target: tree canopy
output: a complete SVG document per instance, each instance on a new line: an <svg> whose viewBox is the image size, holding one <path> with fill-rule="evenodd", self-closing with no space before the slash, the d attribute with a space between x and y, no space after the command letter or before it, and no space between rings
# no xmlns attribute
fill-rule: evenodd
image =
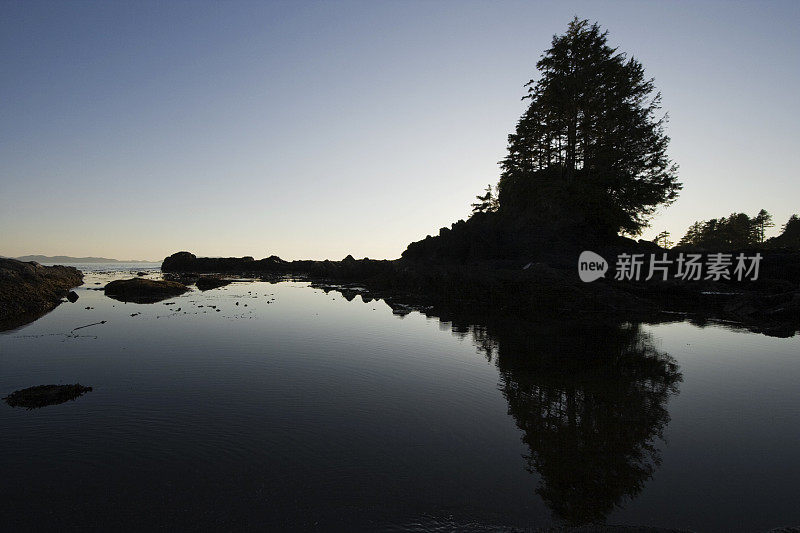
<svg viewBox="0 0 800 533"><path fill-rule="evenodd" d="M711 249L732 249L753 247L764 243L765 229L773 226L772 217L766 210L761 209L757 215L751 218L746 213L733 213L726 217L716 218L705 221L698 221L692 224L678 243L678 247L693 247Z"/></svg>
<svg viewBox="0 0 800 533"><path fill-rule="evenodd" d="M625 233L637 236L647 225L649 218L659 206L675 201L681 186L677 179L677 168L666 155L669 139L664 130L666 115L660 115L660 95L638 61L608 45L606 32L597 25L576 17L569 25L566 34L554 36L552 44L537 63L540 77L527 83L529 105L508 140L508 154L501 163L502 172L499 184L500 212L521 213L542 221L571 216L577 224L605 234Z"/></svg>

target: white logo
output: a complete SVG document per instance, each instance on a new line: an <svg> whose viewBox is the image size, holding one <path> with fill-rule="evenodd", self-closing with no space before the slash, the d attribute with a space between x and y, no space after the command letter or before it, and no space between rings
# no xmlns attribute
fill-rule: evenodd
<svg viewBox="0 0 800 533"><path fill-rule="evenodd" d="M591 251L584 251L579 255L578 268L580 279L584 282L591 282L604 276L608 269L608 264L604 258L597 254Z"/></svg>

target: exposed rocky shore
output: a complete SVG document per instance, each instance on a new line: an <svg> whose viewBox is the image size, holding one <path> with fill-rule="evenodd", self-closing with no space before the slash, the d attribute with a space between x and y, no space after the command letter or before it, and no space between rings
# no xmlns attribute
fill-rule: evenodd
<svg viewBox="0 0 800 533"><path fill-rule="evenodd" d="M480 308L490 311L520 315L576 315L602 313L637 318L664 312L683 313L697 321L716 319L739 323L754 331L780 336L791 336L800 330L800 252L771 252L763 259L760 279L756 281L738 283L730 281L615 281L611 275L591 283L582 283L577 274L578 249L564 248L529 260L479 261L468 263L417 261L405 258L395 261L346 258L340 261L285 261L275 256L260 260L251 258L199 258L188 252L179 252L165 259L161 270L186 281L194 273L217 273L268 278L286 276L308 279L321 286L334 284L341 289L413 308L442 307L457 310ZM640 252L662 250L649 243L624 243ZM623 249L619 245L594 249L611 258Z"/></svg>
<svg viewBox="0 0 800 533"><path fill-rule="evenodd" d="M0 257L0 331L19 326L32 321L57 306L68 294L71 289L83 283L83 273L72 266L43 266L35 262L26 262Z"/></svg>

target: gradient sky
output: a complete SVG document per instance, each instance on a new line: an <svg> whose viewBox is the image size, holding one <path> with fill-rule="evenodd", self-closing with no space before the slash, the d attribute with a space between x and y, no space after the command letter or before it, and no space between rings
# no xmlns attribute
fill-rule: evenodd
<svg viewBox="0 0 800 533"><path fill-rule="evenodd" d="M645 238L667 228L677 241L692 221L767 208L780 225L800 209L800 125L800 2L412 2L32 2L0 2L0 255L48 254L158 260L180 249L203 255L277 255L286 258L398 257L407 244L469 215L469 203L489 183L496 183L508 136L525 107L523 84L536 76L535 64L555 33L562 33L573 14L596 21L609 31L611 43L636 56L655 79L670 117L671 153L685 187L678 202L658 214Z"/></svg>

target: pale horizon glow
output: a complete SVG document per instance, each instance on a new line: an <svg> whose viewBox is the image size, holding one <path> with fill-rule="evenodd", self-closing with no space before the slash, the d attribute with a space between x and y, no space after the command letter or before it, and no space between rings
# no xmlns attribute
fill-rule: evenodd
<svg viewBox="0 0 800 533"><path fill-rule="evenodd" d="M662 94L669 116L670 151L685 187L675 205L659 211L643 239L668 229L676 242L694 221L766 209L775 217L771 236L800 208L797 89L800 84L800 2L387 2L273 3L27 2L0 3L0 256L61 255L156 260L183 249L201 256L279 256L285 259L397 258L408 244L468 216L474 196L497 180L506 142L525 106L523 84L537 76L535 61L575 14L596 22L609 31L611 43L640 60Z"/></svg>

